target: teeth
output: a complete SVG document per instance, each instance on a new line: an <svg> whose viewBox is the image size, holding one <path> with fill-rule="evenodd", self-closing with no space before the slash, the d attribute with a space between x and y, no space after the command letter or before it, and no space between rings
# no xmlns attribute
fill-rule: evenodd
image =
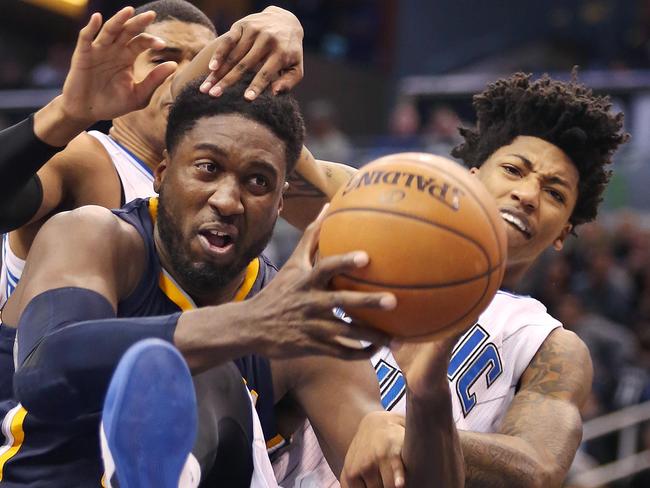
<svg viewBox="0 0 650 488"><path fill-rule="evenodd" d="M227 237L228 235L228 234L223 232L214 230L209 230L210 234L219 237Z"/></svg>
<svg viewBox="0 0 650 488"><path fill-rule="evenodd" d="M514 225L520 230L525 233L529 233L529 231L527 227L522 220L515 216L505 212L501 213L503 219L510 223Z"/></svg>

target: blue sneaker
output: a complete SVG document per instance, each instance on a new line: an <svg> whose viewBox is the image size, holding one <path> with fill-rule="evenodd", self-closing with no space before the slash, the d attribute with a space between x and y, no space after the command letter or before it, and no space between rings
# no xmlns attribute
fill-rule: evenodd
<svg viewBox="0 0 650 488"><path fill-rule="evenodd" d="M182 355L168 342L153 338L140 341L129 348L120 361L109 386L103 409L101 433L107 485L122 488L178 488L180 477L196 438L197 428L197 414L195 393L190 372Z"/></svg>

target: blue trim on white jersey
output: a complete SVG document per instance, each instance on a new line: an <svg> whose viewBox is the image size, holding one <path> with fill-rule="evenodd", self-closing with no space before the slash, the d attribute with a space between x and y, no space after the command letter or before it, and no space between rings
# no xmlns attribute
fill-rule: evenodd
<svg viewBox="0 0 650 488"><path fill-rule="evenodd" d="M146 176L152 181L154 180L153 171L144 162L133 153L124 146L114 139L110 135L106 138L113 144L130 156L132 160L136 163L136 168L140 170L140 172Z"/></svg>
<svg viewBox="0 0 650 488"><path fill-rule="evenodd" d="M513 292L503 289L499 289L498 291L497 289L497 294L501 294L509 296L513 298L519 299L524 298L533 298L529 295L525 295L517 294Z"/></svg>

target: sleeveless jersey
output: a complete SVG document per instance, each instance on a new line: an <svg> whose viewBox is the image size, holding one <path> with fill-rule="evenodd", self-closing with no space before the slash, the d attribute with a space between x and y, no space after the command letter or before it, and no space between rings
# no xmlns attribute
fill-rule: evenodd
<svg viewBox="0 0 650 488"><path fill-rule="evenodd" d="M153 188L153 172L145 163L114 139L107 135L98 131L90 131L86 133L98 140L102 145L109 155L118 174L123 192L123 204L137 198L143 198L155 196ZM8 240L8 235L4 235L2 241L2 266L0 272L0 309L13 292L22 274L26 262L14 254L10 247Z"/></svg>
<svg viewBox="0 0 650 488"><path fill-rule="evenodd" d="M21 486L75 488L100 487L103 470L100 453L99 426L99 413L85 416L77 421L66 424L44 424L33 417L18 403L12 400L0 401L0 414L4 441L0 449L0 482L6 487ZM157 208L157 199L136 199L121 209L113 211L117 216L134 226L142 236L146 247L145 270L139 284L130 296L118 303L117 318L121 318L166 315L194 307L192 300L174 281L160 264L153 240L153 231ZM235 361L250 389L256 392L255 410L259 413L265 440L273 439L277 434L273 412L274 403L270 365L267 359L257 356L248 356ZM264 287L278 270L263 256L259 256L248 265L244 281L236 295L235 300L243 300L254 295ZM264 441L256 438L253 448L257 466L260 458L268 460L266 452L259 453L261 443L265 452ZM273 485L275 483L269 463L268 470Z"/></svg>
<svg viewBox="0 0 650 488"><path fill-rule="evenodd" d="M561 327L561 323L548 314L545 305L530 297L517 295L499 290L488 307L481 315L477 323L462 336L454 347L448 370L448 377L452 400L454 422L458 429L479 432L496 432L516 392L520 378L544 341L554 329ZM273 462L276 477L284 488L307 486L339 486L330 469L323 469L323 463L318 457L319 447L314 432L306 432L291 442L289 449ZM371 359L379 381L382 403L385 409L406 414L406 387L403 375L388 348L382 348Z"/></svg>

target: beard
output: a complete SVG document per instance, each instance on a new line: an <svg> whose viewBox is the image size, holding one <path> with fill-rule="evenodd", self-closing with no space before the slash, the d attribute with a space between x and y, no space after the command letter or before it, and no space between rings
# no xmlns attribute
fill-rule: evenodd
<svg viewBox="0 0 650 488"><path fill-rule="evenodd" d="M174 273L178 278L182 287L187 291L192 290L202 293L209 291L215 291L231 283L247 267L251 260L260 255L271 239L276 219L271 220L258 238L242 249L236 247L233 262L223 265L192 260L188 243L184 243L178 229L180 228L166 206L166 201L163 188L161 188L159 197L157 223L158 234L170 260Z"/></svg>

